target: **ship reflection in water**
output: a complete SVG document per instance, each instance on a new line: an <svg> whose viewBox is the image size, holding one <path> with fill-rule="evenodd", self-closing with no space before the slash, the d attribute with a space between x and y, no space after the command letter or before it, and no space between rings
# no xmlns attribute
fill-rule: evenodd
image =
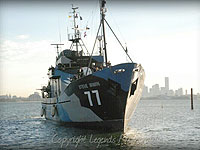
<svg viewBox="0 0 200 150"><path fill-rule="evenodd" d="M40 116L40 102L0 102L0 112L1 116L0 121L0 148L3 149L81 149L79 150L86 149L88 150L93 149L113 149L111 150L120 149L164 149L199 149L200 144L200 124L199 120L200 116L200 100L194 100L194 111L190 110L190 100L141 100L129 124L129 131L125 133L119 132L107 132L83 129L71 127L67 127L58 123L46 120Z"/></svg>

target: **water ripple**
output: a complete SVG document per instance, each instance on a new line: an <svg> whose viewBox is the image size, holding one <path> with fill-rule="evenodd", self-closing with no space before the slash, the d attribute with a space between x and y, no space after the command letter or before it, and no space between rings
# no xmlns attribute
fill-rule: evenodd
<svg viewBox="0 0 200 150"><path fill-rule="evenodd" d="M135 149L139 150L170 149L191 149L197 150L200 146L200 108L200 101L196 102L195 110L191 111L189 108L189 103L184 100L177 101L141 100L130 123L129 131L126 133L117 132L111 133L105 133L98 131L74 128L64 126L58 123L46 120L40 116L40 109L41 107L40 102L8 103L5 102L0 104L0 112L1 116L0 121L0 149L36 149L40 150L47 149L88 149L86 150L95 149L105 149L112 150L117 149L130 150ZM78 141L69 143L71 138L78 139L82 138L81 142L77 144Z"/></svg>

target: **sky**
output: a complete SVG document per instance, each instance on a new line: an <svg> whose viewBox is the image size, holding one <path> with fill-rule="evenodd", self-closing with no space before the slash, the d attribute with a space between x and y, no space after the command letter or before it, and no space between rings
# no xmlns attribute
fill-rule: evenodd
<svg viewBox="0 0 200 150"><path fill-rule="evenodd" d="M107 8L106 19L119 38L123 45L127 46L129 54L134 62L140 63L144 68L146 75L145 84L149 87L155 84L160 84L163 88L164 84L164 77L169 77L170 89L175 90L179 88L187 89L194 88L194 93L200 93L200 13L200 1L185 1L181 0L171 1L167 1L163 0L159 1L132 1L127 0L123 1L111 0L107 0ZM99 23L99 4L98 0L89 1L73 0L63 0L53 1L47 0L39 1L21 0L17 1L7 0L0 0L0 95L9 94L26 97L33 93L42 86L46 84L48 79L47 74L48 69L51 65L55 66L56 50L49 44L56 43L65 43L62 49L69 48L70 44L67 40L67 33L70 32L70 26L72 23L69 17L71 10L71 4L79 7L79 11L83 19L79 25L84 29L87 25L91 29L87 31L87 35L83 40L90 52L91 51ZM113 65L129 61L114 37L110 31L106 29L107 40L108 58Z"/></svg>

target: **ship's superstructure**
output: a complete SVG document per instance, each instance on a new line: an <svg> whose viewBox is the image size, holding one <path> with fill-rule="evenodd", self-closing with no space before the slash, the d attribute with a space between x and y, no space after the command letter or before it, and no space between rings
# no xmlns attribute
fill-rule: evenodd
<svg viewBox="0 0 200 150"><path fill-rule="evenodd" d="M56 65L49 68L48 73L49 80L47 86L42 87L42 95L44 99L42 103L42 110L41 115L44 115L46 119L54 120L76 126L83 127L95 128L99 126L105 129L109 129L124 130L125 127L137 105L141 95L144 82L144 71L141 65L136 63L133 63L125 48L120 44L131 61L130 63L123 63L112 66L110 62L107 59L107 53L105 29L105 25L108 25L116 38L116 35L111 28L105 18L106 9L105 8L106 0L100 0L100 10L101 18L94 45L99 41L99 54L93 56L94 46L90 55L81 37L81 33L76 22L78 7L72 7L73 13L72 11L74 22L73 24L74 34L68 34L68 39L72 43L69 49L65 49L59 53L56 59ZM58 50L60 44L55 44Z"/></svg>

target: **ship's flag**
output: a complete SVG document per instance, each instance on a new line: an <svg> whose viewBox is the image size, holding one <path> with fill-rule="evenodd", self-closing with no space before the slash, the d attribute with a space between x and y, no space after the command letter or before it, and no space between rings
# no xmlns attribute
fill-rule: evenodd
<svg viewBox="0 0 200 150"><path fill-rule="evenodd" d="M68 18L71 18L73 16L68 16Z"/></svg>
<svg viewBox="0 0 200 150"><path fill-rule="evenodd" d="M88 36L87 35L85 31L84 33L84 37Z"/></svg>

